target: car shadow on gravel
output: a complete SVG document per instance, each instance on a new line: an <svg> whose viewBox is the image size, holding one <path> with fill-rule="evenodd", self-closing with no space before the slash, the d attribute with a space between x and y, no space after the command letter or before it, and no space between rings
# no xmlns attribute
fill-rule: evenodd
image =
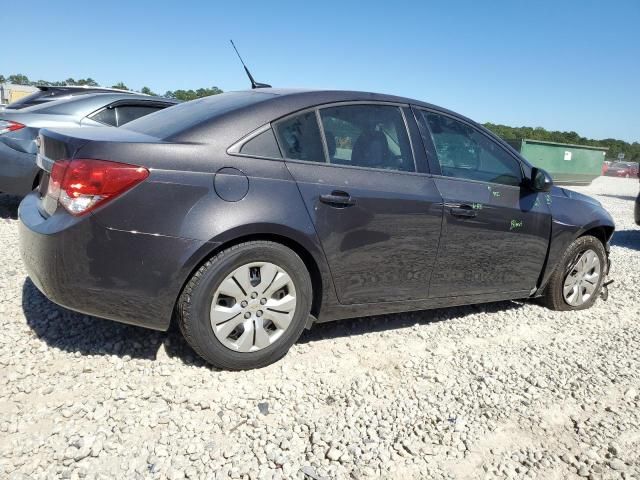
<svg viewBox="0 0 640 480"><path fill-rule="evenodd" d="M187 364L216 370L198 357L185 341L174 322L166 333L119 323L70 311L51 302L37 288L28 277L23 284L22 295L22 307L28 325L39 339L43 340L49 347L84 356L95 355L111 355L150 360L158 360L161 356L176 357ZM302 344L322 340L407 328L417 324L421 325L463 318L471 314L484 313L494 313L521 308L523 303L510 301L492 303L356 318L317 324L310 330L305 331L297 343Z"/></svg>
<svg viewBox="0 0 640 480"><path fill-rule="evenodd" d="M634 201L638 197L634 196L624 195L604 194L596 194L599 196L607 197L612 198L629 201Z"/></svg>
<svg viewBox="0 0 640 480"><path fill-rule="evenodd" d="M611 243L614 246L618 246L631 249L638 250L640 251L640 229L634 229L628 230L616 231L613 236Z"/></svg>
<svg viewBox="0 0 640 480"><path fill-rule="evenodd" d="M37 288L28 277L23 284L22 295L22 308L28 325L39 339L43 340L47 346L83 356L92 355L115 355L122 358L126 356L139 359L156 360L163 355L180 358L184 363L203 366L207 366L184 341L178 329L173 327L166 332L161 332L111 321L74 312L59 306L47 299Z"/></svg>
<svg viewBox="0 0 640 480"><path fill-rule="evenodd" d="M305 343L334 338L356 336L370 333L409 328L417 324L423 325L463 318L471 314L486 313L495 313L518 309L524 306L524 302L508 301L425 310L368 317L363 317L316 324L311 329L304 332L298 343Z"/></svg>
<svg viewBox="0 0 640 480"><path fill-rule="evenodd" d="M5 219L17 219L17 213L19 204L21 200L20 197L13 196L5 194L0 194L0 218Z"/></svg>

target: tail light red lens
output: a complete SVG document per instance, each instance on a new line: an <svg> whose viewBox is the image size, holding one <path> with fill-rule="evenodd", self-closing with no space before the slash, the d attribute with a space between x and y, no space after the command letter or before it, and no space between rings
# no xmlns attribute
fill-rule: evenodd
<svg viewBox="0 0 640 480"><path fill-rule="evenodd" d="M3 134L14 131L19 130L25 127L23 124L16 122L5 120L0 120L0 135Z"/></svg>
<svg viewBox="0 0 640 480"><path fill-rule="evenodd" d="M137 166L115 162L91 159L57 160L52 167L47 195L57 199L60 204L70 213L77 216L84 214L117 197L148 177L149 171L145 168Z"/></svg>

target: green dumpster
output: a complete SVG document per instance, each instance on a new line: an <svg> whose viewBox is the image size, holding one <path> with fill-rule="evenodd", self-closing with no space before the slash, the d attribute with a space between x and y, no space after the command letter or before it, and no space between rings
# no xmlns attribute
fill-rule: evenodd
<svg viewBox="0 0 640 480"><path fill-rule="evenodd" d="M555 183L573 185L588 185L596 178L602 174L602 166L608 149L600 147L566 144L546 141L527 139L508 142L524 157L535 166L542 168L549 172L553 178Z"/></svg>

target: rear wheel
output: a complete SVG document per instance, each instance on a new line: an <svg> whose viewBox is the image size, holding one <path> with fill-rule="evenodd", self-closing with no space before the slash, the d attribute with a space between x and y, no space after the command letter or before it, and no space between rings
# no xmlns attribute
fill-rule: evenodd
<svg viewBox="0 0 640 480"><path fill-rule="evenodd" d="M577 239L569 246L557 268L551 277L542 298L542 303L554 310L581 310L591 307L599 296L607 271L607 263L606 254L603 244L595 237L587 235Z"/></svg>
<svg viewBox="0 0 640 480"><path fill-rule="evenodd" d="M310 277L305 265L295 252L278 243L266 241L253 241L237 245L221 252L207 262L192 276L179 299L178 308L179 325L186 340L199 355L216 367L235 370L263 367L280 359L297 340L305 327L311 306L312 290Z"/></svg>

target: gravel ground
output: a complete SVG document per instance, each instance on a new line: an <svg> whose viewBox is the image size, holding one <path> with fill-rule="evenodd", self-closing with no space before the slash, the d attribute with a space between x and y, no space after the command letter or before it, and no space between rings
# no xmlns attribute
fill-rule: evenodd
<svg viewBox="0 0 640 480"><path fill-rule="evenodd" d="M574 313L555 313L531 303L507 302L352 320L316 326L279 363L258 371L232 373L213 370L197 358L175 331L159 333L72 313L47 301L27 278L17 252L16 198L0 197L0 478L312 478L625 478L640 478L640 299L640 231L632 219L633 199L638 190L638 181L602 177L581 191L596 195L613 214L619 227L611 248L615 283L608 302L599 301L591 310Z"/></svg>

